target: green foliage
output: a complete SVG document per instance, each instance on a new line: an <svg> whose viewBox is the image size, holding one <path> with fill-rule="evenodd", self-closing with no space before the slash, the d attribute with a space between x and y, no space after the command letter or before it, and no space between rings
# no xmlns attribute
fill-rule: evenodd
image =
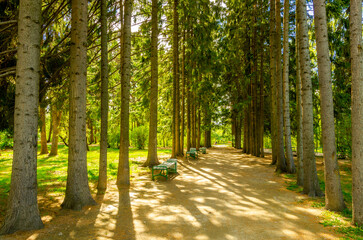
<svg viewBox="0 0 363 240"><path fill-rule="evenodd" d="M7 131L4 131L0 132L0 149L2 150L8 148L12 148L13 146L13 138L11 134Z"/></svg>
<svg viewBox="0 0 363 240"><path fill-rule="evenodd" d="M148 138L148 130L147 126L141 126L133 129L131 133L131 142L132 146L133 146L140 150L145 148Z"/></svg>
<svg viewBox="0 0 363 240"><path fill-rule="evenodd" d="M108 137L108 143L111 148L119 148L120 142L120 130L116 131L110 131Z"/></svg>

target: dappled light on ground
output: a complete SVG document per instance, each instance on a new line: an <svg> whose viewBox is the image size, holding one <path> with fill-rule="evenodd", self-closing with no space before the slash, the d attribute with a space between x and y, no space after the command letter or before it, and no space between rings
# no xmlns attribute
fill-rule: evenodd
<svg viewBox="0 0 363 240"><path fill-rule="evenodd" d="M274 174L274 167L269 165L270 160L257 158L242 154L238 151L231 148L214 148L197 160L178 159L178 175L174 175L171 180L165 181L162 177L153 182L150 175L141 176L133 182L130 189L118 190L115 186L110 186L106 195L97 197L98 205L91 207L80 212L62 210L41 230L9 236L5 239L49 239L95 239L99 240L114 239L168 239L204 239L209 240L222 239L335 239L339 237L318 223L319 210L300 205L296 202L305 196L286 190L282 179Z"/></svg>

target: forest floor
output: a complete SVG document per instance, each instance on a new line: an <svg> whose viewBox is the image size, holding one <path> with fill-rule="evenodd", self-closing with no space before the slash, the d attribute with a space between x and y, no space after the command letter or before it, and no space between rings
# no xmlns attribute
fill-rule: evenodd
<svg viewBox="0 0 363 240"><path fill-rule="evenodd" d="M20 232L0 238L8 240L19 239L95 239L99 240L114 239L135 239L139 240L164 239L207 239L216 240L235 239L239 240L246 239L338 239L342 236L319 224L319 217L322 213L321 209L313 208L309 205L304 203L306 196L286 189L286 181L274 172L275 167L270 165L271 160L269 155L264 159L242 154L240 150L225 147L208 149L208 153L195 160L178 159L178 174L174 174L170 180L159 179L152 182L149 171L140 175L132 181L131 189L118 191L113 181L109 183L109 188L105 195L96 197L98 205L89 207L79 212L67 210L61 210L59 206L62 198L51 207L55 212L41 218L45 223L45 228L40 230L27 232Z"/></svg>

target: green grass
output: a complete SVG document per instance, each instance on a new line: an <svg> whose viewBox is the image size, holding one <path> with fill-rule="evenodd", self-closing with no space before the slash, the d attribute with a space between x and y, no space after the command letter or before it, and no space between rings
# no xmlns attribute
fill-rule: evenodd
<svg viewBox="0 0 363 240"><path fill-rule="evenodd" d="M301 201L300 203L304 204L307 202L313 207L322 209L321 222L322 225L332 227L336 231L345 235L344 239L352 239L363 240L363 228L354 226L351 225L352 219L352 213L351 209L352 203L352 195L351 191L352 187L351 167L349 161L340 161L340 167L341 183L343 194L344 200L347 206L347 208L341 212L333 212L325 209L325 201L324 197L318 198L311 198L307 201ZM282 176L285 178L286 188L292 191L298 192L302 192L303 188L296 184L296 174L283 174ZM321 164L318 164L318 172L319 184L323 192L325 190L324 173L323 167ZM317 158L318 162L319 163L323 160L321 158Z"/></svg>
<svg viewBox="0 0 363 240"><path fill-rule="evenodd" d="M46 200L50 200L56 197L64 196L66 184L67 172L68 148L63 145L59 145L57 156L51 157L47 155L38 155L37 177L38 179L38 190L39 196L43 196ZM12 165L13 151L8 149L9 150L0 151L0 221L5 214L6 202L10 188L11 169ZM96 189L95 189L98 179L99 150L99 146L90 146L90 150L87 154L87 164L88 176L92 192L95 193ZM137 180L138 174L147 173L149 169L140 167L147 156L148 152L145 150L130 149L130 160L129 162L130 166L131 180ZM118 161L119 155L119 150L108 148L108 180L114 180L117 176ZM171 154L171 149L158 149L158 157L166 157Z"/></svg>

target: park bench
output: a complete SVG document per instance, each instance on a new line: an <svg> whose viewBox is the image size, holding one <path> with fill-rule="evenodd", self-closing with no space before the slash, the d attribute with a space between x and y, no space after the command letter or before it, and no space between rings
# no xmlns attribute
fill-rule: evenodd
<svg viewBox="0 0 363 240"><path fill-rule="evenodd" d="M177 173L177 159L169 159L158 165L152 167L152 179L153 181L156 176L162 176L168 179L169 172L170 173ZM161 171L157 174L154 174L155 169Z"/></svg>
<svg viewBox="0 0 363 240"><path fill-rule="evenodd" d="M202 153L202 154L206 154L206 147L201 147L200 150Z"/></svg>
<svg viewBox="0 0 363 240"><path fill-rule="evenodd" d="M190 151L187 151L186 154L187 160L188 158L189 157L190 157L194 159L198 158L198 150L197 152L196 148L190 148Z"/></svg>

